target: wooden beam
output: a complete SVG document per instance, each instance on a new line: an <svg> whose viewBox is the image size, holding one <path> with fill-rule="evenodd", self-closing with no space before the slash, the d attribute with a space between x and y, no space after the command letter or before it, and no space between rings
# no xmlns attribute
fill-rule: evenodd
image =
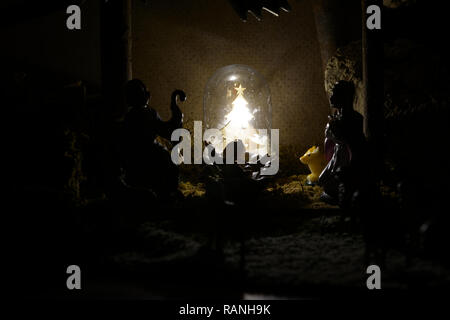
<svg viewBox="0 0 450 320"><path fill-rule="evenodd" d="M383 51L382 26L380 30L377 29L369 30L366 25L368 17L367 8L372 5L377 5L382 11L383 5L382 0L362 0L362 62L363 66L364 102L364 132L369 141L375 142L376 144L380 143L384 124L383 118L384 98ZM380 19L383 19L382 14Z"/></svg>
<svg viewBox="0 0 450 320"><path fill-rule="evenodd" d="M112 114L120 117L126 110L123 95L123 87L126 82L132 78L132 44L131 21L132 10L131 5L131 0L114 0L101 3L101 58L102 80L102 92Z"/></svg>

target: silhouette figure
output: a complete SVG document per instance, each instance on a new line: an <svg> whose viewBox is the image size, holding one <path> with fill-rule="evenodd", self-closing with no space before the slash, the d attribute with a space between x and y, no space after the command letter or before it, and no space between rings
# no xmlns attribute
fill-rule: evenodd
<svg viewBox="0 0 450 320"><path fill-rule="evenodd" d="M150 94L143 82L137 79L133 79L128 82L125 87L126 102L130 108L125 117L124 126L124 132L122 152L122 161L125 177L125 181L129 186L141 188L147 188L153 190L159 197L166 197L177 191L179 174L178 167L172 162L169 150L155 140L159 136L169 140L174 129L182 127L183 119L183 115L177 104L177 96L182 101L186 101L186 96L184 92L180 90L176 90L172 93L171 100L171 108L172 116L169 121L162 121L158 113L152 108L148 106Z"/></svg>
<svg viewBox="0 0 450 320"><path fill-rule="evenodd" d="M337 108L337 112L330 117L325 132L325 156L328 163L322 172L319 177L319 183L324 189L321 199L326 202L343 206L350 205L353 194L357 189L364 176L364 157L366 145L363 130L363 117L357 112L353 110L354 88L352 82L342 81L338 81L335 86L330 101L332 107Z"/></svg>

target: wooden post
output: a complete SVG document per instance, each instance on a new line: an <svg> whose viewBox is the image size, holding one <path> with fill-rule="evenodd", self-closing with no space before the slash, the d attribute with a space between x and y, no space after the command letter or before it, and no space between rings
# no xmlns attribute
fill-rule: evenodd
<svg viewBox="0 0 450 320"><path fill-rule="evenodd" d="M123 95L123 87L126 82L132 78L132 46L131 23L132 5L131 0L117 0L113 1L101 1L101 57L102 79L102 90L105 100L111 112L114 116L119 117L126 111Z"/></svg>
<svg viewBox="0 0 450 320"><path fill-rule="evenodd" d="M368 140L374 143L378 150L383 130L384 87L383 78L383 48L382 29L377 29L369 30L366 24L368 19L367 8L372 5L377 5L381 10L383 7L382 0L362 0L362 62L363 66L364 102L364 132ZM382 14L380 19L383 19Z"/></svg>
<svg viewBox="0 0 450 320"><path fill-rule="evenodd" d="M132 0L126 0L125 2L124 0L125 12L125 21L126 31L124 39L124 47L126 51L125 56L126 54L126 64L125 68L126 80L131 80L132 78Z"/></svg>

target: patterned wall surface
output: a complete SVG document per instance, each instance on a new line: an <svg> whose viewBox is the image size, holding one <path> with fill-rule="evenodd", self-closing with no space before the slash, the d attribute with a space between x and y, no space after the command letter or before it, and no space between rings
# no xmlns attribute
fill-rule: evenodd
<svg viewBox="0 0 450 320"><path fill-rule="evenodd" d="M289 13L282 13L278 18L267 13L263 13L263 21L259 22L251 16L247 22L241 22L226 0L152 0L145 4L134 0L133 30L133 77L141 78L148 86L152 94L151 105L158 110L164 119L169 118L169 105L170 95L173 89L180 88L186 91L188 99L182 106L185 115L186 127L191 128L193 120L203 120L202 106L204 88L209 77L220 67L231 64L246 64L259 71L266 79L271 89L273 114L272 119L273 128L280 128L280 139L282 146L293 146L296 153L303 153L311 144L321 144L328 113L328 104L325 92L319 46L316 35L313 13L309 1L290 1L293 10ZM175 3L177 9L173 9Z"/></svg>

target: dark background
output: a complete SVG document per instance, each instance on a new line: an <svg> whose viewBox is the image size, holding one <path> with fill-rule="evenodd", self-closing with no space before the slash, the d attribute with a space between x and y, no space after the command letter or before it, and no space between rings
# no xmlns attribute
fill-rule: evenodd
<svg viewBox="0 0 450 320"><path fill-rule="evenodd" d="M296 160L313 144L321 144L329 110L327 99L335 80L351 80L357 88L356 110L363 113L361 31L361 5L359 1L290 1L291 12L281 12L278 17L263 11L262 22L250 15L244 23L228 1L133 1L131 11L131 68L124 77L123 42L123 18L106 9L103 1L78 1L82 14L82 30L66 30L65 1L2 1L0 8L1 65L5 137L5 184L8 190L3 211L8 236L6 264L11 267L10 277L19 296L36 297L101 297L166 298L218 296L239 297L248 292L279 297L304 297L331 296L341 292L360 294L365 292L365 274L362 260L365 244L363 226L348 224L339 208L322 208L315 197L318 189L307 189L313 200L305 198L301 177L308 169ZM387 236L391 254L388 258L387 288L404 292L435 292L448 287L448 242L447 229L448 166L446 154L448 131L448 57L445 11L440 1L384 1L382 58L384 90L382 112L383 169L380 174L381 188L386 196L385 216L380 214L378 235ZM128 76L141 78L152 93L151 104L166 120L169 116L170 93L176 88L185 89L189 99L182 105L186 128L191 128L193 120L201 120L203 90L207 80L219 67L234 63L247 64L262 73L272 90L273 128L280 128L281 168L277 182L283 191L275 197L265 194L267 207L239 208L232 214L211 209L207 198L186 196L181 203L160 205L142 194L126 193L119 184L120 166L117 150L125 108L122 102L122 85ZM65 291L65 268L70 264L80 264L87 289L80 294ZM225 263L208 250L209 242L218 229L226 231ZM413 262L404 265L405 247L396 240L413 236L419 239L413 250ZM204 182L199 170L183 167L181 181L198 186ZM247 240L247 277L244 282L240 263L242 236ZM35 277L31 288L28 274L31 269ZM205 185L193 191L204 192Z"/></svg>

